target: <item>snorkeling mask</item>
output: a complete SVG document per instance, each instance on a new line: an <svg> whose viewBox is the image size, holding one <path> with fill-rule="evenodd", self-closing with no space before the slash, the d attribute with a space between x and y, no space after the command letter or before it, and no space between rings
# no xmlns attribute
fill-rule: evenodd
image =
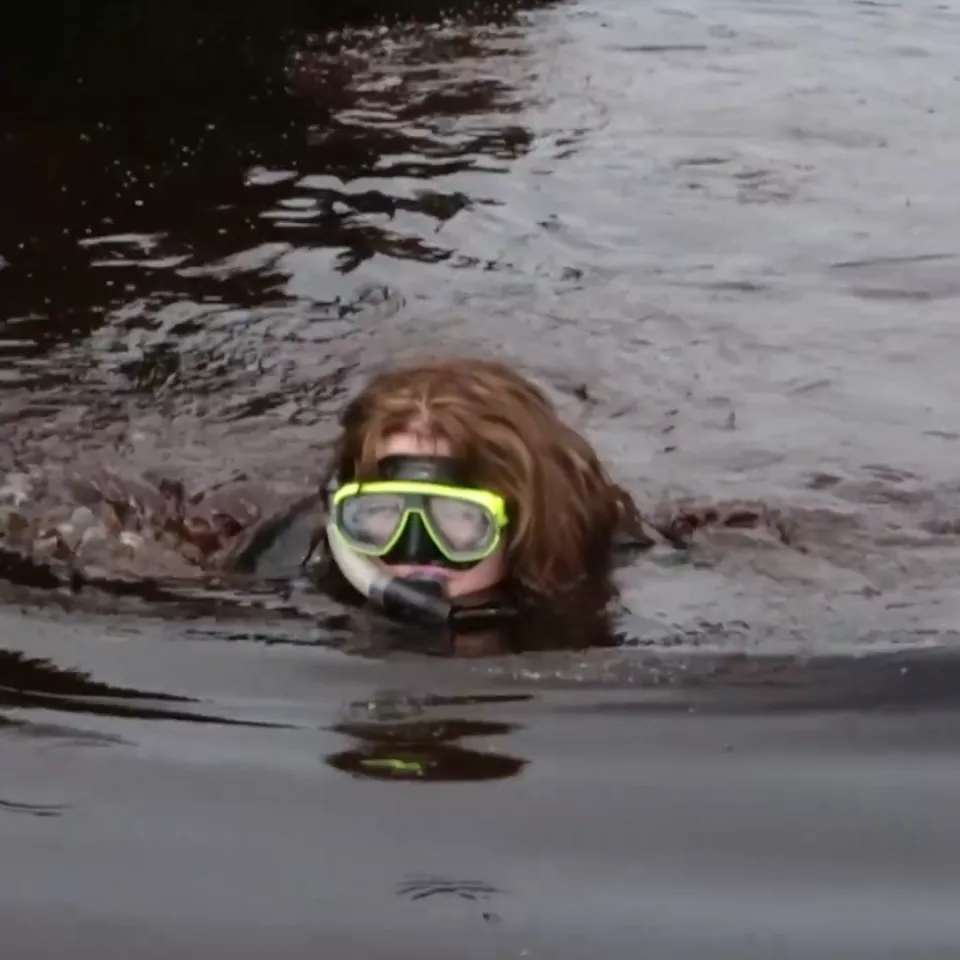
<svg viewBox="0 0 960 960"><path fill-rule="evenodd" d="M508 520L505 499L497 493L461 485L456 462L448 457L395 455L379 460L377 480L338 484L335 480L328 491L328 540L333 558L344 575L357 590L389 611L443 623L471 619L485 621L501 618L507 609L498 604L456 603L445 597L442 582L432 576L395 576L372 561L379 560L388 565L405 564L461 570L475 566L494 553L501 543Z"/></svg>
<svg viewBox="0 0 960 960"><path fill-rule="evenodd" d="M347 483L333 494L331 505L338 531L352 549L366 556L378 558L388 564L432 565L456 570L469 569L493 554L500 544L503 530L508 523L504 498L493 492L456 485L448 458L390 457L379 462L383 480Z"/></svg>

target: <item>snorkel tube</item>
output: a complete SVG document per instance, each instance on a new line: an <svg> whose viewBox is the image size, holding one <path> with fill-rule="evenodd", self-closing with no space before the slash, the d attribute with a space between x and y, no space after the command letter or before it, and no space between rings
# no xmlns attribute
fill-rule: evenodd
<svg viewBox="0 0 960 960"><path fill-rule="evenodd" d="M344 541L331 516L326 525L327 539L332 558L347 581L362 595L376 604L388 613L401 616L411 616L420 621L440 625L450 624L454 618L454 605L443 594L440 584L425 580L409 579L393 576L379 569L372 561L351 549Z"/></svg>

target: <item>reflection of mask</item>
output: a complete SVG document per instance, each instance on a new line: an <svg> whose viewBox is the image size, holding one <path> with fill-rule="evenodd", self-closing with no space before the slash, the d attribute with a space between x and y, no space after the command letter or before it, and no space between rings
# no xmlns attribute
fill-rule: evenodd
<svg viewBox="0 0 960 960"><path fill-rule="evenodd" d="M378 462L379 477L372 481L346 483L334 489L331 499L331 515L338 531L348 546L357 553L382 560L388 564L432 565L453 569L467 569L483 561L498 549L508 522L505 499L497 493L460 484L455 461L447 457L425 456L390 456Z"/></svg>
<svg viewBox="0 0 960 960"><path fill-rule="evenodd" d="M458 742L465 737L489 736L509 733L518 728L511 724L453 718L381 723L343 722L333 728L337 733L355 737L359 742L355 747L326 757L325 762L336 769L358 776L388 780L453 781L473 781L499 779L517 775L527 764L527 760L507 754L497 753L488 748L474 749Z"/></svg>

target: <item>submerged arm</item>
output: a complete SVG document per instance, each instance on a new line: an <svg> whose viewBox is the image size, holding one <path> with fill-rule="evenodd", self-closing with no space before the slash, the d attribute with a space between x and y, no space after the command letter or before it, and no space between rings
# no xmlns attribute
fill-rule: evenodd
<svg viewBox="0 0 960 960"><path fill-rule="evenodd" d="M251 574L271 579L284 579L296 577L303 572L305 564L322 540L326 516L323 494L318 492L302 498L259 521L242 534L217 560L216 566L225 571Z"/></svg>

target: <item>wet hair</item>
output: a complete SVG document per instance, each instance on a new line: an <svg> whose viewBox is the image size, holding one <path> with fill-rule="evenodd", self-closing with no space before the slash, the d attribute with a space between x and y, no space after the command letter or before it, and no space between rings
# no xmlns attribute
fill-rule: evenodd
<svg viewBox="0 0 960 960"><path fill-rule="evenodd" d="M507 364L495 360L467 357L440 357L394 367L374 376L343 412L329 475L338 474L341 482L372 479L376 476L376 451L389 436L403 432L418 433L432 441L445 440L473 485L497 491L506 499L510 517L506 555L507 576L512 586L530 598L550 598L609 579L613 539L623 516L638 513L628 493L612 481L588 440L564 422L544 391Z"/></svg>

